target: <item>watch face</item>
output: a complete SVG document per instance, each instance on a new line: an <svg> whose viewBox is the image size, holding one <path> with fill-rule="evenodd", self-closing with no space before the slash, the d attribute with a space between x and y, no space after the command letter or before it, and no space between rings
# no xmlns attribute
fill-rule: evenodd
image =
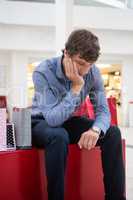
<svg viewBox="0 0 133 200"><path fill-rule="evenodd" d="M96 127L91 128L96 132L100 134L100 130L101 132L100 128Z"/></svg>

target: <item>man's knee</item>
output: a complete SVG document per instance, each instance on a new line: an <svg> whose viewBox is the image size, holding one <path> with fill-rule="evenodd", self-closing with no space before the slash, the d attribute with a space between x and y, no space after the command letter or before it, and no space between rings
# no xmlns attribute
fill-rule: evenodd
<svg viewBox="0 0 133 200"><path fill-rule="evenodd" d="M54 141L55 142L59 144L57 145L65 144L69 144L69 136L67 132L64 128L47 128L45 131L46 134L48 139L48 143L50 143Z"/></svg>
<svg viewBox="0 0 133 200"><path fill-rule="evenodd" d="M69 136L67 132L64 128L60 127L55 127L55 128L48 126L46 122L43 119L41 122L37 124L37 125L32 132L32 137L34 138L32 138L34 142L36 145L36 146L38 145L42 147L45 147L53 141L55 142L67 144L69 143Z"/></svg>
<svg viewBox="0 0 133 200"><path fill-rule="evenodd" d="M67 132L67 131L62 128L60 129L63 129L58 132L56 132L58 133L54 135L54 138L57 142L62 143L69 144L69 136Z"/></svg>

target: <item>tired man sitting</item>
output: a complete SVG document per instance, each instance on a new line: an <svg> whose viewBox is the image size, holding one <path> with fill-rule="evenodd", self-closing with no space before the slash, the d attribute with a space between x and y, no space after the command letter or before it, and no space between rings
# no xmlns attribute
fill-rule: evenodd
<svg viewBox="0 0 133 200"><path fill-rule="evenodd" d="M32 106L32 133L33 145L44 148L45 150L46 170L48 185L48 200L64 200L64 178L69 144L77 144L81 150L84 149L90 150L96 146L100 146L101 150L103 172L104 174L105 200L126 200L124 195L125 183L125 175L122 154L121 134L118 127L110 126L110 114L105 95L103 83L99 70L95 65L100 53L100 48L98 38L91 32L85 29L79 29L81 30L76 30L71 33L65 45L62 56L45 60L36 67L33 74L33 79L35 91ZM76 111L84 101L87 95L89 95L94 107L95 113L95 119L91 120L83 116L75 116Z"/></svg>

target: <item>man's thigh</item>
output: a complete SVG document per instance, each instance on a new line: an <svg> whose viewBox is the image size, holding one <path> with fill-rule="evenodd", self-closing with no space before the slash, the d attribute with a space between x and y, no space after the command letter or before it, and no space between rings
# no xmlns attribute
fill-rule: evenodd
<svg viewBox="0 0 133 200"><path fill-rule="evenodd" d="M56 127L50 127L45 120L46 119L32 119L32 142L33 146L40 147L38 148L43 148L47 146L53 139L58 138L62 139L63 140L68 143L69 143L69 136L65 128L61 127L62 126Z"/></svg>
<svg viewBox="0 0 133 200"><path fill-rule="evenodd" d="M36 146L41 148L47 146L45 145L49 142L50 138L54 137L57 134L64 134L68 135L69 139L69 143L73 144L78 143L79 140L81 136L81 134L88 130L92 127L94 121L89 119L85 117L73 117L64 122L62 126L53 128L53 127L48 126L48 125L44 119L32 119L32 140L33 146Z"/></svg>
<svg viewBox="0 0 133 200"><path fill-rule="evenodd" d="M73 117L64 122L63 126L67 131L69 135L69 139L71 144L73 144L78 143L78 142L80 138L82 133L83 133L91 128L94 122L94 120L89 119L85 117L80 117L76 116L78 117Z"/></svg>

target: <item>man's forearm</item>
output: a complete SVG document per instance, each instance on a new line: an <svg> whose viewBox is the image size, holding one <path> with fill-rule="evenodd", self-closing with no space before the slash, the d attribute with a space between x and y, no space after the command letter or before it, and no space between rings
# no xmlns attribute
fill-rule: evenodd
<svg viewBox="0 0 133 200"><path fill-rule="evenodd" d="M110 126L110 124L111 118L110 113L107 109L105 113L104 112L96 113L96 118L94 123L93 126L95 126L101 129L104 133L104 135Z"/></svg>
<svg viewBox="0 0 133 200"><path fill-rule="evenodd" d="M57 105L56 105L53 107L45 106L44 110L42 106L42 109L41 109L45 119L46 119L47 123L52 127L55 127L60 125L64 123L71 115L75 110L75 109L80 103L80 96L76 94L74 94L72 90L70 91L69 91L62 101Z"/></svg>

